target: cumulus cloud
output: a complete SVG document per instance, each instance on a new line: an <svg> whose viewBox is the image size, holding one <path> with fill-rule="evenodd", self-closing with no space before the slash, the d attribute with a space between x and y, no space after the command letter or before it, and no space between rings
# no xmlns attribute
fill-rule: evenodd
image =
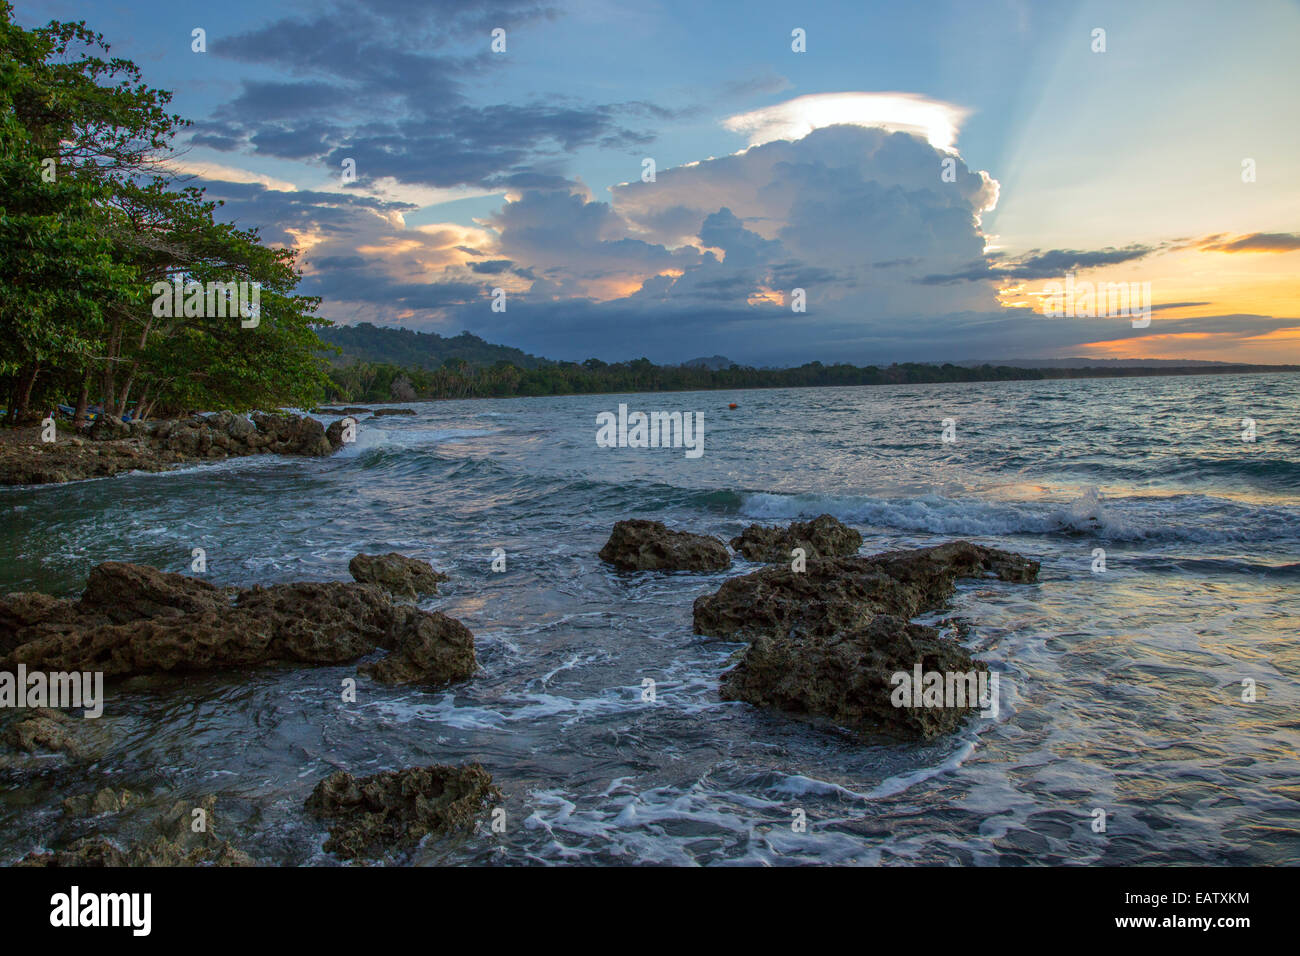
<svg viewBox="0 0 1300 956"><path fill-rule="evenodd" d="M805 287L809 304L854 312L865 322L898 315L994 307L989 289L919 288L914 280L940 270L958 271L981 258L986 241L978 226L979 215L996 201L997 183L954 157L955 182L943 182L940 174L945 154L916 135L848 124L819 129L796 141L777 140L733 155L662 171L654 183L631 183L614 188L614 208L638 234L668 246L689 242L718 252L672 284L682 297L702 288L716 290L744 274L754 277L745 299L770 291L781 302L792 287Z"/></svg>
<svg viewBox="0 0 1300 956"><path fill-rule="evenodd" d="M921 137L938 149L950 152L954 149L960 125L969 112L955 105L916 94L893 92L842 92L805 95L782 103L735 115L725 120L723 125L730 130L747 135L751 146L779 140L800 140L814 130L834 125L846 124L912 133Z"/></svg>

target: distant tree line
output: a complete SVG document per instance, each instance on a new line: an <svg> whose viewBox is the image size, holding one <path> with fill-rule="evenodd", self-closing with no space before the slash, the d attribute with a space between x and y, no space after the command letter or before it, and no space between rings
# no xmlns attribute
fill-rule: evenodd
<svg viewBox="0 0 1300 956"><path fill-rule="evenodd" d="M595 358L580 362L553 362L537 368L520 368L506 361L477 367L462 359L449 359L437 369L402 367L388 363L354 362L330 369L325 399L330 402L374 402L606 393L906 384L1187 375L1280 370L1276 367L1260 366L1034 368L983 365L975 367L913 363L861 367L843 363L828 365L814 361L795 368L773 369L733 365L725 369L655 365L646 358L611 364Z"/></svg>

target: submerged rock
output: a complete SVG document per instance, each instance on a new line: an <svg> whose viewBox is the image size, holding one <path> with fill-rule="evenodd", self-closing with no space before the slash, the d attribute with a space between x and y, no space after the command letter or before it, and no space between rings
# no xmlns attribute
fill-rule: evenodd
<svg viewBox="0 0 1300 956"><path fill-rule="evenodd" d="M86 719L79 710L72 713L46 707L35 707L13 720L5 729L4 742L19 751L27 754L60 753L77 760L93 759L102 754L112 741L112 735L100 718Z"/></svg>
<svg viewBox="0 0 1300 956"><path fill-rule="evenodd" d="M348 859L378 857L391 852L409 851L428 835L443 835L458 831L471 831L483 810L502 798L486 770L475 762L461 767L442 765L383 772L359 779L341 770L319 782L305 803L307 811L334 822L323 849Z"/></svg>
<svg viewBox="0 0 1300 956"><path fill-rule="evenodd" d="M726 581L716 593L696 599L694 610L696 632L719 639L752 641L733 670L724 675L720 689L723 698L820 718L863 732L881 732L904 737L929 737L955 729L967 713L979 707L978 693L962 701L946 700L939 706L921 706L922 701L893 698L896 673L967 675L976 682L987 666L973 660L963 647L930 627L909 623L909 619L937 608L953 594L957 578L993 575L1003 580L1024 583L1036 580L1039 563L1012 553L958 541L934 547L862 557L809 559L806 572L796 572L786 565L775 565Z"/></svg>
<svg viewBox="0 0 1300 956"><path fill-rule="evenodd" d="M280 663L322 665L347 663L380 648L398 651L399 659L381 673L398 679L443 682L467 678L474 670L473 634L448 617L396 603L376 586L358 583L306 582L222 589L200 580L139 565L108 562L93 568L81 599L73 601L20 593L0 599L0 668L12 670L21 662L30 670L102 672L107 678L149 673L184 672ZM57 729L40 726L27 736L53 735Z"/></svg>
<svg viewBox="0 0 1300 956"><path fill-rule="evenodd" d="M668 529L662 522L639 519L617 521L609 539L599 553L600 559L622 570L708 571L723 570L731 565L731 557L724 544L714 537Z"/></svg>
<svg viewBox="0 0 1300 956"><path fill-rule="evenodd" d="M393 415L415 415L417 411L407 408L380 408L373 411L373 415L375 418Z"/></svg>
<svg viewBox="0 0 1300 956"><path fill-rule="evenodd" d="M120 790L109 787L105 787L92 794L83 794L67 798L62 803L64 812L70 816L92 816L123 811L133 802L138 800L139 795L132 791L125 789Z"/></svg>
<svg viewBox="0 0 1300 956"><path fill-rule="evenodd" d="M76 840L64 849L30 853L16 865L24 866L67 867L138 867L253 866L257 863L246 853L218 837L214 832L216 797L211 794L197 802L179 800L154 820L148 830L137 842L129 842L125 850L103 836L91 835ZM203 810L204 828L196 833L192 824L195 809Z"/></svg>
<svg viewBox="0 0 1300 956"><path fill-rule="evenodd" d="M357 554L349 563L349 570L356 582L374 584L399 597L415 598L422 594L436 594L438 583L448 580L448 575L435 571L429 562L392 552L384 555Z"/></svg>
<svg viewBox="0 0 1300 956"><path fill-rule="evenodd" d="M796 548L804 549L806 558L843 556L856 554L862 544L861 534L829 514L823 514L807 522L795 522L784 528L774 528L751 524L741 534L730 541L731 547L748 560L767 562L789 562L792 558L791 551Z"/></svg>

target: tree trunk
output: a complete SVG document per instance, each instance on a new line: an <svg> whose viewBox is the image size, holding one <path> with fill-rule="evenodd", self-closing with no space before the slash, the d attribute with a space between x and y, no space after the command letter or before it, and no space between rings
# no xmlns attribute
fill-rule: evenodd
<svg viewBox="0 0 1300 956"><path fill-rule="evenodd" d="M149 403L150 383L146 381L145 386L137 402L137 409L133 420L142 421L146 419L151 407Z"/></svg>
<svg viewBox="0 0 1300 956"><path fill-rule="evenodd" d="M125 416L128 406L128 399L134 380L139 363L135 362L132 366L127 376L126 382L122 389L121 396L117 403L120 416Z"/></svg>
<svg viewBox="0 0 1300 956"><path fill-rule="evenodd" d="M121 335L121 320L115 320L110 332L103 378L102 413L109 416L119 415L115 404L116 398L116 361L120 351Z"/></svg>
<svg viewBox="0 0 1300 956"><path fill-rule="evenodd" d="M31 395L41 366L37 363L27 368L24 368L19 376L14 405L14 420L20 424L28 419Z"/></svg>
<svg viewBox="0 0 1300 956"><path fill-rule="evenodd" d="M78 429L85 427L87 419L87 412L89 401L89 388L92 376L91 368L87 367L83 374L74 415L74 427Z"/></svg>

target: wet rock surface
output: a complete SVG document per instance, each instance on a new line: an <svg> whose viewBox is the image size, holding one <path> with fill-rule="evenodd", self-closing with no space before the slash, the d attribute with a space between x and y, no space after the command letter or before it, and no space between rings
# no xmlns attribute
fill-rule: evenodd
<svg viewBox="0 0 1300 956"><path fill-rule="evenodd" d="M121 812L134 802L138 802L140 795L130 790L105 787L94 793L82 794L66 798L61 805L66 815L82 817Z"/></svg>
<svg viewBox="0 0 1300 956"><path fill-rule="evenodd" d="M214 832L216 797L210 795L196 802L178 800L130 837L110 839L95 833L75 839L63 849L30 852L17 866L71 867L143 867L252 866L257 864L251 856L218 837ZM105 790L87 799L103 804L95 813L120 813L126 809L126 802L118 806L104 796L114 791ZM70 816L84 816L81 803L65 801L65 808ZM202 829L195 830L196 810L201 811Z"/></svg>
<svg viewBox="0 0 1300 956"><path fill-rule="evenodd" d="M781 637L795 627L814 633L831 634L867 624L875 615L888 614L907 620L940 607L954 592L957 579L992 575L1004 581L1024 583L1035 580L1039 563L1002 550L956 541L933 547L884 553L872 556L810 559L804 572L796 572L787 565L775 565L726 581L715 594L698 597L693 608L695 631L703 636L729 640L744 640L762 636Z"/></svg>
<svg viewBox="0 0 1300 956"><path fill-rule="evenodd" d="M959 644L930 627L909 623L912 617L939 608L954 592L957 579L992 575L1004 581L1027 583L1037 579L1038 562L1004 551L956 541L934 547L859 557L808 560L806 572L795 572L787 565L774 565L725 582L716 593L698 598L694 606L696 632L714 638L752 642L721 682L721 697L830 721L861 732L925 738L952 731L978 703L977 698L963 706L895 706L893 675L915 671L972 674L988 670Z"/></svg>
<svg viewBox="0 0 1300 956"><path fill-rule="evenodd" d="M20 753L37 756L56 753L75 760L91 760L102 754L112 744L112 734L103 718L85 719L82 711L74 710L69 712L47 707L38 707L18 713L6 727L2 736L3 742Z"/></svg>
<svg viewBox="0 0 1300 956"><path fill-rule="evenodd" d="M861 534L827 513L806 522L794 522L784 529L751 524L741 534L730 541L731 547L748 560L767 562L788 562L792 560L792 551L796 548L803 548L806 558L855 555L863 543Z"/></svg>
<svg viewBox="0 0 1300 956"><path fill-rule="evenodd" d="M215 587L208 582L140 565L110 562L94 567L80 600L63 600L22 593L0 598L0 668L14 670L20 662L30 670L102 672L105 677L197 671L271 664L327 665L351 662L379 648L394 650L400 658L375 676L383 679L437 683L467 678L474 670L473 636L466 628L449 618L397 603L375 585L335 582L297 582L245 589ZM57 737L58 729L41 725L29 731L29 738Z"/></svg>
<svg viewBox="0 0 1300 956"><path fill-rule="evenodd" d="M487 771L477 763L460 766L439 765L383 772L360 779L340 770L319 782L304 805L310 813L334 822L323 849L346 859L373 858L414 849L424 837L471 831L483 812L502 797Z"/></svg>
<svg viewBox="0 0 1300 956"><path fill-rule="evenodd" d="M394 596L414 599L420 595L437 593L437 584L448 579L447 575L436 571L429 562L392 552L384 555L357 554L349 563L349 570L354 580L360 583L375 584Z"/></svg>
<svg viewBox="0 0 1300 956"><path fill-rule="evenodd" d="M385 684L444 683L468 679L477 670L473 634L460 622L438 612L417 612L407 616L398 630L391 653L377 661L364 664L358 670Z"/></svg>
<svg viewBox="0 0 1300 956"><path fill-rule="evenodd" d="M668 529L662 522L639 519L617 521L608 540L599 553L600 559L622 570L703 571L725 570L731 563L730 553L722 542L713 537Z"/></svg>
<svg viewBox="0 0 1300 956"><path fill-rule="evenodd" d="M416 415L415 410L407 408L381 408L373 410L373 416L377 418L386 416L399 415Z"/></svg>
<svg viewBox="0 0 1300 956"><path fill-rule="evenodd" d="M59 433L53 443L41 442L34 432L32 440L0 442L0 484L45 484L109 476L133 470L160 471L187 464L260 454L327 456L340 447L340 437L331 437L319 421L311 417L285 413L253 413L249 418L224 410L207 416L197 415L184 419L132 422L101 416L82 434Z"/></svg>
<svg viewBox="0 0 1300 956"><path fill-rule="evenodd" d="M968 651L933 628L910 623L899 617L880 615L862 627L830 634L793 631L782 638L760 637L748 647L739 664L724 676L719 692L724 700L741 700L790 713L821 717L835 724L866 733L881 733L904 738L929 738L956 730L967 714L979 708L978 692L970 693L964 706L895 706L891 698L896 686L893 676L902 672L910 681L914 666L920 662L922 672L975 673L988 670L983 662L973 661Z"/></svg>

